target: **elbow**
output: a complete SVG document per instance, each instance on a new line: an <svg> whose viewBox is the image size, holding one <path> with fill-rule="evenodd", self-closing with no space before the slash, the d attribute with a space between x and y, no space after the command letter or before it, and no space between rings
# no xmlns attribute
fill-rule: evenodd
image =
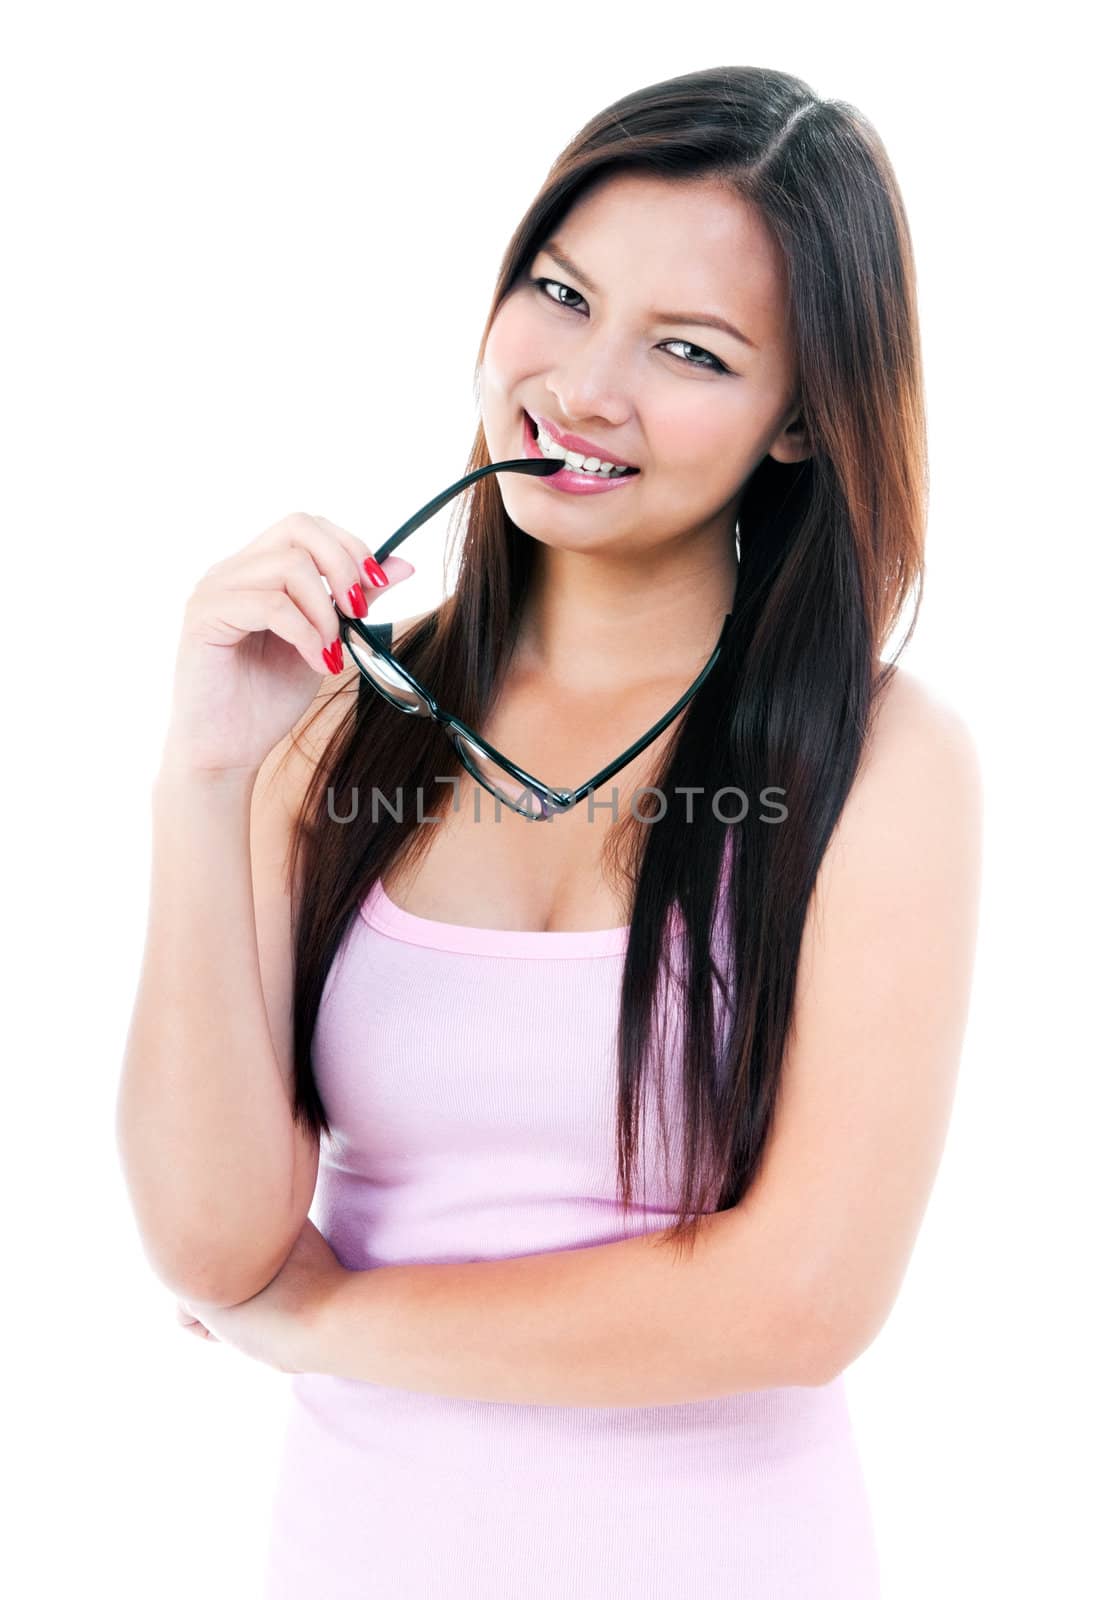
<svg viewBox="0 0 1108 1600"><path fill-rule="evenodd" d="M263 1200L234 1211L216 1199L214 1210L179 1193L128 1151L122 1129L119 1133L121 1165L141 1246L150 1270L163 1285L185 1303L224 1306L238 1305L262 1291L283 1268L304 1225L308 1202L298 1202L291 1215L286 1196L280 1204Z"/></svg>
<svg viewBox="0 0 1108 1600"><path fill-rule="evenodd" d="M152 1271L162 1284L180 1300L195 1306L229 1307L240 1304L261 1292L280 1272L290 1254L303 1225L299 1225L268 1240L244 1240L237 1250L208 1238L189 1244L178 1239L172 1252L159 1249L144 1235L142 1239L145 1254Z"/></svg>
<svg viewBox="0 0 1108 1600"><path fill-rule="evenodd" d="M844 1372L852 1358L846 1355L840 1342L822 1338L811 1338L799 1348L796 1364L798 1386L809 1387L822 1387L832 1382Z"/></svg>
<svg viewBox="0 0 1108 1600"><path fill-rule="evenodd" d="M865 1318L855 1308L840 1306L834 1293L825 1286L812 1288L798 1298L793 1322L794 1332L793 1348L798 1384L810 1387L821 1387L840 1377L874 1340L884 1318Z"/></svg>
<svg viewBox="0 0 1108 1600"><path fill-rule="evenodd" d="M287 1237L282 1236L274 1249L267 1250L261 1245L253 1249L246 1248L229 1258L216 1258L202 1248L179 1257L168 1285L179 1298L191 1304L225 1308L241 1304L264 1290L281 1271L292 1249L300 1228Z"/></svg>

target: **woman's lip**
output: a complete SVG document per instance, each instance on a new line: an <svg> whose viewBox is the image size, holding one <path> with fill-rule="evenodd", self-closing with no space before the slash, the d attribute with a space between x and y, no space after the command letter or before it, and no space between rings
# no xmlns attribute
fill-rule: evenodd
<svg viewBox="0 0 1108 1600"><path fill-rule="evenodd" d="M638 473L604 474L573 469L563 463L559 470L539 480L548 491L587 496L617 492L621 487L630 487ZM532 431L532 422L528 413L524 412L524 421L520 433L523 455L529 459L546 460Z"/></svg>
<svg viewBox="0 0 1108 1600"><path fill-rule="evenodd" d="M529 411L527 415L557 442L567 449L580 454L586 459L591 457L604 461L610 461L613 465L628 467L637 472L639 470L634 464L619 456L576 435L562 431L544 417L532 415Z"/></svg>

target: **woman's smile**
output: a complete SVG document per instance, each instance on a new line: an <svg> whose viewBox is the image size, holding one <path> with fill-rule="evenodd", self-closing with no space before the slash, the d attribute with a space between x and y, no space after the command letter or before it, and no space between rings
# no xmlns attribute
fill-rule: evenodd
<svg viewBox="0 0 1108 1600"><path fill-rule="evenodd" d="M581 495L604 493L633 483L639 474L635 472L603 475L597 471L577 470L567 465L559 471L541 479L532 480L560 492ZM540 448L536 435L536 426L525 409L521 414L522 424L523 450L526 457L548 459Z"/></svg>

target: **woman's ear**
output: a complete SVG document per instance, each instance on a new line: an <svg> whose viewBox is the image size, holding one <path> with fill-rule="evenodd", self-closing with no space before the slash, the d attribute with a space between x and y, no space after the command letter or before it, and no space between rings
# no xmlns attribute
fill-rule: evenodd
<svg viewBox="0 0 1108 1600"><path fill-rule="evenodd" d="M792 415L774 440L767 453L774 459L783 464L792 464L808 458L811 454L811 443L799 408Z"/></svg>

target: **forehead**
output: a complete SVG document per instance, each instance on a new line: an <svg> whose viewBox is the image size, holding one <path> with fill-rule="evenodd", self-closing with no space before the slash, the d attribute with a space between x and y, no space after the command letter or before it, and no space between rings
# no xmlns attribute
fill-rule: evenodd
<svg viewBox="0 0 1108 1600"><path fill-rule="evenodd" d="M784 340L788 298L783 256L754 205L716 179L672 181L641 174L616 174L580 199L551 235L613 303L634 299L636 306L711 311L734 320L762 350Z"/></svg>

